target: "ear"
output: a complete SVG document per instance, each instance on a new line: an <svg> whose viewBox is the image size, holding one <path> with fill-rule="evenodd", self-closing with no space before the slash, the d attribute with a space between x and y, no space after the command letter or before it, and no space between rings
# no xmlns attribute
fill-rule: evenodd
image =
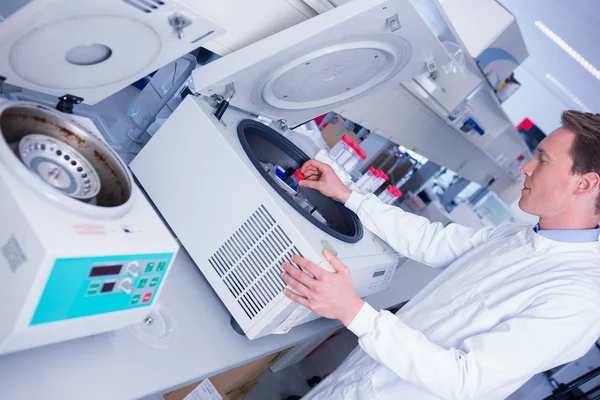
<svg viewBox="0 0 600 400"><path fill-rule="evenodd" d="M581 175L577 187L577 194L584 194L593 192L597 191L600 187L600 177L596 172L592 172Z"/></svg>

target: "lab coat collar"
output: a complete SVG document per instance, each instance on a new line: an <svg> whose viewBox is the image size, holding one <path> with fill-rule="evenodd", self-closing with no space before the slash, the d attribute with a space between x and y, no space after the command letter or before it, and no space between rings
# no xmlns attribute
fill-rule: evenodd
<svg viewBox="0 0 600 400"><path fill-rule="evenodd" d="M579 243L584 242L593 242L598 241L600 234L600 227L597 226L595 229L585 229L563 230L541 230L538 223L533 228L536 233L549 239L560 242L575 242Z"/></svg>
<svg viewBox="0 0 600 400"><path fill-rule="evenodd" d="M535 231L530 224L524 231L524 237L527 242L531 244L534 250L549 254L570 254L593 253L595 256L600 258L600 241L574 242L567 242L554 240L552 237L546 237Z"/></svg>

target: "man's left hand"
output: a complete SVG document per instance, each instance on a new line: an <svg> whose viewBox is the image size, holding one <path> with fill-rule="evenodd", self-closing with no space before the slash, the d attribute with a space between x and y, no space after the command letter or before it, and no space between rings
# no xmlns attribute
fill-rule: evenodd
<svg viewBox="0 0 600 400"><path fill-rule="evenodd" d="M283 280L301 295L299 295L286 288L284 292L290 299L324 317L332 319L339 319L346 327L350 324L360 310L364 303L354 292L349 269L336 257L326 250L322 253L335 270L335 273L328 272L302 257L298 256L291 257L293 262L313 276L309 275L288 263L284 263L283 267L286 272L282 273Z"/></svg>

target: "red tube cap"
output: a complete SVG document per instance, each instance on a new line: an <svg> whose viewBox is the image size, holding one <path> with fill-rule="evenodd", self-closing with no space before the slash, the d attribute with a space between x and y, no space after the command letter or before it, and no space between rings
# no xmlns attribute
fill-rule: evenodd
<svg viewBox="0 0 600 400"><path fill-rule="evenodd" d="M305 175L299 170L295 170L293 174L298 180L304 180L306 179Z"/></svg>
<svg viewBox="0 0 600 400"><path fill-rule="evenodd" d="M398 198L402 197L402 193L399 189L394 186L388 184L387 191L395 197Z"/></svg>

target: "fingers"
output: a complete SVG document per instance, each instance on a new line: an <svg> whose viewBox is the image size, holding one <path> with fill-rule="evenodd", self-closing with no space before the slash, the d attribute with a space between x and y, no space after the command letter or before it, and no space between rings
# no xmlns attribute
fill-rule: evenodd
<svg viewBox="0 0 600 400"><path fill-rule="evenodd" d="M293 301L309 309L310 309L310 304L309 300L303 297L298 295L290 290L286 288L284 290L284 294Z"/></svg>
<svg viewBox="0 0 600 400"><path fill-rule="evenodd" d="M322 172L328 165L319 161L312 159L303 164L302 168L302 172L304 173L304 169L307 168L313 168L317 170Z"/></svg>
<svg viewBox="0 0 600 400"><path fill-rule="evenodd" d="M314 180L303 180L299 182L299 185L302 187L318 190L322 186L321 182Z"/></svg>
<svg viewBox="0 0 600 400"><path fill-rule="evenodd" d="M316 160L310 160L304 164L301 168L301 172L306 176L317 175L320 179L323 174L333 172L332 167L327 164L320 162Z"/></svg>
<svg viewBox="0 0 600 400"><path fill-rule="evenodd" d="M324 270L308 260L300 256L296 255L292 257L292 261L314 276L316 279L321 280L325 274Z"/></svg>
<svg viewBox="0 0 600 400"><path fill-rule="evenodd" d="M348 272L348 268L335 256L330 253L326 248L323 252L323 253L326 259L338 273L346 273Z"/></svg>
<svg viewBox="0 0 600 400"><path fill-rule="evenodd" d="M313 288L316 281L311 277L302 271L296 268L288 263L284 263L283 268L287 273L297 281L301 283L305 286L309 288Z"/></svg>
<svg viewBox="0 0 600 400"><path fill-rule="evenodd" d="M295 279L290 275L289 274L284 272L281 276L284 281L293 289L301 295L305 297L307 297L310 292L310 289Z"/></svg>
<svg viewBox="0 0 600 400"><path fill-rule="evenodd" d="M305 179L308 180L317 180L321 179L322 175L321 172L311 167L312 168L308 168L302 173L305 175Z"/></svg>
<svg viewBox="0 0 600 400"><path fill-rule="evenodd" d="M310 181L318 181L320 180L320 176L315 174L313 175L309 175L305 177L305 180Z"/></svg>
<svg viewBox="0 0 600 400"><path fill-rule="evenodd" d="M310 161L302 165L301 170L304 171L310 172L319 173L321 169L316 167L315 165L309 164Z"/></svg>

